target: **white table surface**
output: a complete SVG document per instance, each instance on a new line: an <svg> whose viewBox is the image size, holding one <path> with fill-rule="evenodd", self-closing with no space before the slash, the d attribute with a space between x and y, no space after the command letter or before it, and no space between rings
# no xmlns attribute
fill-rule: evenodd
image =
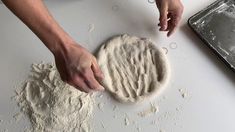
<svg viewBox="0 0 235 132"><path fill-rule="evenodd" d="M148 3L148 0L49 0L45 2L55 18L68 33L79 43L92 52L106 40L110 37L114 35L126 33L143 37L151 38L159 47L166 47L170 50L167 55L170 61L172 70L172 75L171 80L165 91L151 102L155 103L159 108L159 112L144 118L138 117L137 113L148 108L150 100L143 104L135 106L129 106L118 103L105 94L105 96L96 102L104 102L104 110L102 111L95 107L95 113L93 122L94 132L136 132L138 127L144 132L157 132L161 130L168 132L235 132L235 74L224 65L187 26L187 19L194 14L214 1L215 0L182 0L185 7L183 18L181 25L175 34L167 39L165 34L155 30L158 20L159 15L154 4ZM47 62L53 61L53 56L33 33L2 4L0 6L0 112L0 119L4 121L0 125L0 131L7 130L11 132L23 131L25 126L30 123L23 119L18 122L14 122L13 115L19 111L15 102L10 99L14 92L15 87L21 82L26 79L30 69L30 65L34 62L46 61ZM136 123L125 126L123 121L126 114L132 123L134 119ZM178 90L182 88L187 90L189 97L183 98ZM176 42L178 46L177 49L169 49L169 43ZM115 12L111 10L113 5L119 5L119 10ZM93 32L88 32L90 24L94 24L95 28ZM112 110L114 105L118 106L115 111ZM156 119L156 124L150 123ZM112 118L115 114L118 118ZM180 108L179 112L175 108ZM100 125L104 124L105 128Z"/></svg>

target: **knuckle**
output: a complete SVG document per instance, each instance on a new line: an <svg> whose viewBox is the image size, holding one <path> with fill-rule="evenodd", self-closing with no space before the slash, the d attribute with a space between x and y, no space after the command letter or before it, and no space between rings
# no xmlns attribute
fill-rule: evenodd
<svg viewBox="0 0 235 132"><path fill-rule="evenodd" d="M77 72L83 76L87 76L89 68L85 67L83 68L79 68L81 69Z"/></svg>
<svg viewBox="0 0 235 132"><path fill-rule="evenodd" d="M91 77L90 73L86 71L86 72L83 73L83 75L84 79L88 81L89 79L90 81Z"/></svg>

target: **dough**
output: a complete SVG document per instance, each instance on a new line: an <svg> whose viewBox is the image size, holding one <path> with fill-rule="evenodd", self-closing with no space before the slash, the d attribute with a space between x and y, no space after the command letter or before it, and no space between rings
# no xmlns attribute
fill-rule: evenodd
<svg viewBox="0 0 235 132"><path fill-rule="evenodd" d="M155 95L161 91L169 79L169 68L167 59L163 51L159 48L155 47L153 43L147 39L141 39L137 37L124 34L120 36L116 36L102 45L97 55L97 60L99 65L105 76L101 83L113 96L121 102L130 102L134 103L139 102L147 98Z"/></svg>

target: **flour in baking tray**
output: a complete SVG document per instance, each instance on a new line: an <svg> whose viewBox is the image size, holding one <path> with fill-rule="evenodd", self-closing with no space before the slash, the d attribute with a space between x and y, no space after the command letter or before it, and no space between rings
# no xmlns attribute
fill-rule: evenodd
<svg viewBox="0 0 235 132"><path fill-rule="evenodd" d="M92 114L93 106L93 100L91 95L84 93L61 81L59 74L56 69L55 64L49 64L41 63L39 64L33 64L31 74L27 80L24 84L16 93L15 99L20 107L22 112L28 117L30 121L32 126L30 131L39 132L84 132L88 132L92 130L89 123Z"/></svg>

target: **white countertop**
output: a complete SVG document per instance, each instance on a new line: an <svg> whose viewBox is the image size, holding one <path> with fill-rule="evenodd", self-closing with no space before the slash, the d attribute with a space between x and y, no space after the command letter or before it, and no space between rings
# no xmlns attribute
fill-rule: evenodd
<svg viewBox="0 0 235 132"><path fill-rule="evenodd" d="M215 0L183 0L185 9L181 25L175 34L171 38L166 38L165 34L155 30L158 20L158 14L157 9L154 4L148 3L148 0L59 0L48 0L46 3L49 9L61 25L74 39L92 52L106 40L110 37L114 35L126 33L143 37L151 38L158 46L166 47L170 50L167 55L170 61L172 70L172 75L170 83L162 94L158 97L151 101L159 107L159 112L153 115L142 118L137 116L137 113L144 110L149 107L149 100L139 106L129 106L120 104L105 96L96 102L105 102L103 111L96 108L93 124L95 132L136 132L138 127L144 132L157 132L161 130L168 132L235 132L235 74L223 64L187 26L187 19L194 14L214 1ZM0 72L0 119L4 121L0 125L0 132L6 129L10 132L14 132L23 131L28 122L24 120L15 122L12 116L19 111L15 103L10 98L14 93L15 86L26 79L30 69L30 65L34 62L47 61L45 62L53 61L52 55L34 34L3 5L0 5ZM126 114L130 119L130 121L135 120L136 124L124 125L124 118ZM182 98L179 88L187 91L189 97ZM176 42L178 46L176 50L168 47L171 42ZM94 24L95 28L93 32L88 32L90 24ZM115 4L120 8L116 12L111 9ZM118 106L116 111L112 110L114 105ZM156 120L155 124L151 123ZM100 125L104 124L105 128ZM117 115L117 118L112 117Z"/></svg>

